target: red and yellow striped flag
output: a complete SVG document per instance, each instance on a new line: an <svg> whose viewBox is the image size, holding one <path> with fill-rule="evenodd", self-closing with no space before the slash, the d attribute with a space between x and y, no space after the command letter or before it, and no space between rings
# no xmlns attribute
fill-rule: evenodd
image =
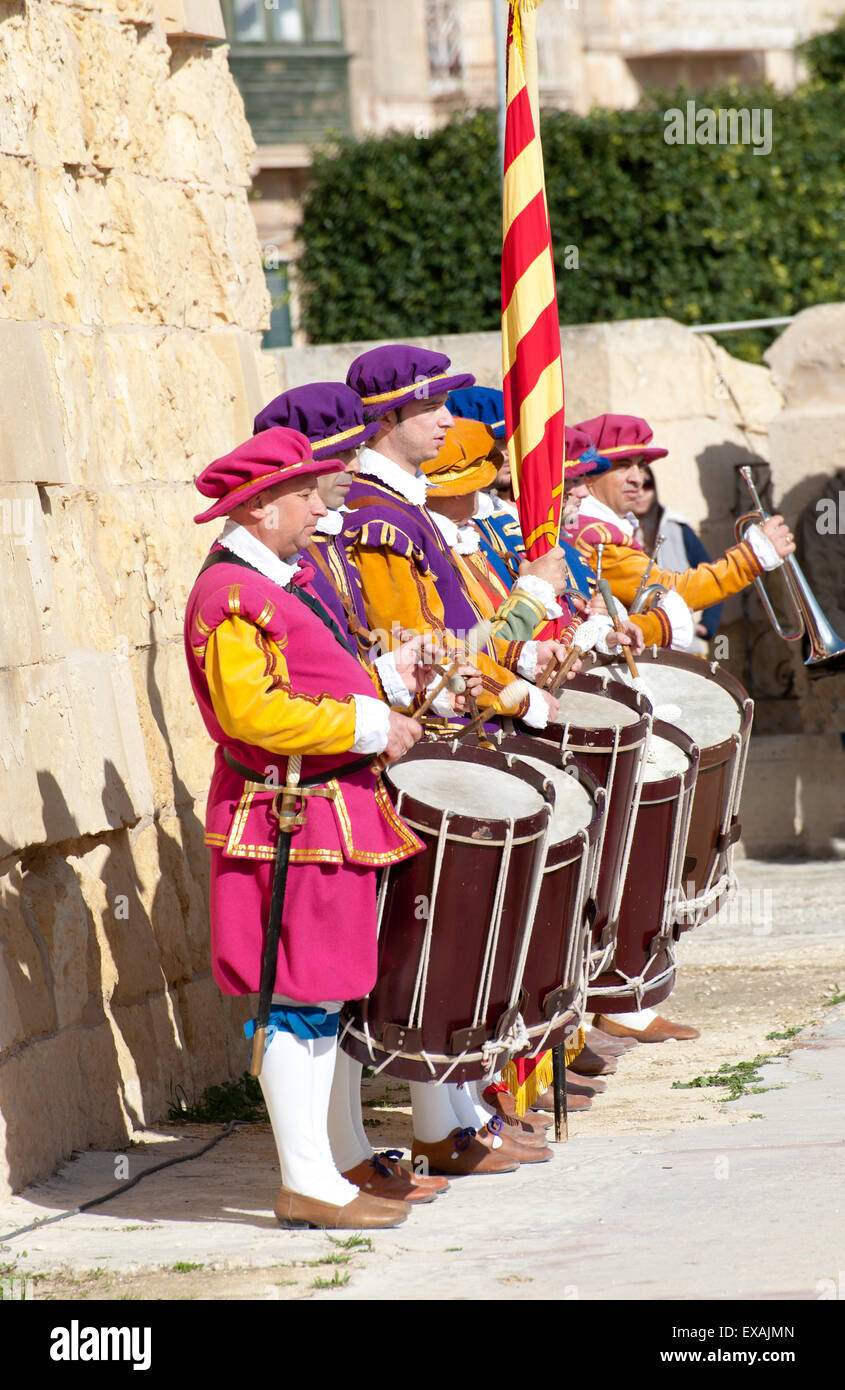
<svg viewBox="0 0 845 1390"><path fill-rule="evenodd" d="M502 325L504 412L512 479L526 551L530 559L538 558L558 543L564 472L564 388L555 275L540 134L536 74L536 8L543 0L511 0L507 44L507 101L504 165L502 283ZM551 1051L515 1059L502 1070L503 1081L515 1096L517 1113L521 1114L552 1081ZM578 1053L575 1047L566 1062Z"/></svg>
<svg viewBox="0 0 845 1390"><path fill-rule="evenodd" d="M555 276L539 126L539 106L536 91L536 8L543 0L511 0L507 44L507 101L504 168L502 284L502 321L504 409L512 481L528 558L537 558L558 543L564 468L564 392Z"/></svg>

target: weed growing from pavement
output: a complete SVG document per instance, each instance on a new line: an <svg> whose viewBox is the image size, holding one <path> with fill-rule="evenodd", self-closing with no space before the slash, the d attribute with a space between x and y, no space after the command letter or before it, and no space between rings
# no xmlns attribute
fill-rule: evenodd
<svg viewBox="0 0 845 1390"><path fill-rule="evenodd" d="M365 1252L369 1253L373 1251L373 1242L371 1237L365 1237L359 1233L355 1233L344 1239L334 1237L326 1233L329 1240L332 1244L341 1249L348 1250L356 1249Z"/></svg>
<svg viewBox="0 0 845 1390"><path fill-rule="evenodd" d="M760 1054L752 1062L724 1063L716 1073L699 1075L688 1082L676 1081L672 1083L672 1089L690 1089L702 1087L725 1087L731 1092L725 1099L731 1101L748 1094L756 1094L783 1087L754 1085L762 1080L758 1069L765 1064L782 1059Z"/></svg>
<svg viewBox="0 0 845 1390"><path fill-rule="evenodd" d="M801 1026L794 1026L782 1032L773 1031L765 1035L766 1040L774 1040L783 1041L788 1040L795 1036L802 1031Z"/></svg>
<svg viewBox="0 0 845 1390"><path fill-rule="evenodd" d="M204 1263L178 1262L171 1266L171 1272L182 1273L189 1273L197 1270L201 1270L205 1267Z"/></svg>
<svg viewBox="0 0 845 1390"><path fill-rule="evenodd" d="M831 1007L841 1003L845 1002L845 992L840 992L838 984L834 987L834 992L830 998L823 1001L823 1007Z"/></svg>
<svg viewBox="0 0 845 1390"><path fill-rule="evenodd" d="M245 1071L238 1080L208 1087L196 1102L189 1104L181 1087L175 1087L168 1115L170 1120L200 1123L256 1122L266 1120L267 1116L260 1085L257 1079Z"/></svg>
<svg viewBox="0 0 845 1390"><path fill-rule="evenodd" d="M328 1289L345 1286L349 1281L351 1277L349 1273L341 1274L339 1270L335 1270L333 1278L329 1280L318 1278L313 1281L312 1287L316 1289Z"/></svg>

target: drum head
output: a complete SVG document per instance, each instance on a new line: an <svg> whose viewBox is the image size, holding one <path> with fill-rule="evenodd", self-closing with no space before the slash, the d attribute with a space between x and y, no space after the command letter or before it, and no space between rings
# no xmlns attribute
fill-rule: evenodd
<svg viewBox="0 0 845 1390"><path fill-rule="evenodd" d="M627 727L637 723L642 715L612 697L570 688L568 683L557 693L560 707L555 723L588 729L601 728Z"/></svg>
<svg viewBox="0 0 845 1390"><path fill-rule="evenodd" d="M471 763L456 757L451 759L402 761L390 768L389 777L394 787L428 806L462 816L482 820L530 817L543 810L544 800L537 790L517 775L476 761Z"/></svg>
<svg viewBox="0 0 845 1390"><path fill-rule="evenodd" d="M739 732L742 724L743 712L733 695L710 676L708 667L702 661L700 672L656 661L644 664L641 673L644 685L653 693L656 705L676 705L682 713L671 721L682 729L703 749L723 743Z"/></svg>
<svg viewBox="0 0 845 1390"><path fill-rule="evenodd" d="M568 840L580 830L589 827L595 811L593 800L575 776L562 768L556 767L539 758L516 752L520 761L536 769L552 782L555 792L555 802L551 825L551 843L558 844Z"/></svg>
<svg viewBox="0 0 845 1390"><path fill-rule="evenodd" d="M683 775L691 765L690 760L681 748L667 739L653 734L650 740L643 766L643 782L658 782L677 775Z"/></svg>

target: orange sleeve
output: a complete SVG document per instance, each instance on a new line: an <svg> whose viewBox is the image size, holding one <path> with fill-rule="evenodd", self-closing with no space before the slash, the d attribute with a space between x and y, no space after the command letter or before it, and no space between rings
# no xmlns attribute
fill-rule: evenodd
<svg viewBox="0 0 845 1390"><path fill-rule="evenodd" d="M692 610L701 610L714 605L747 587L762 571L748 543L741 543L729 549L721 559L680 572L668 571L652 565L647 584L658 583L679 593ZM612 592L626 607L633 601L641 580L648 568L649 558L644 552L621 546L606 545L603 555L602 577L608 581ZM586 551L591 564L595 567L595 552Z"/></svg>

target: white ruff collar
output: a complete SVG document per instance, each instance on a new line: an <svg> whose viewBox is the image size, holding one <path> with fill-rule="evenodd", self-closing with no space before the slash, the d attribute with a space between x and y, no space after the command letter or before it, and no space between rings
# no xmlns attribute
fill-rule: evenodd
<svg viewBox="0 0 845 1390"><path fill-rule="evenodd" d="M414 475L410 474L385 455L364 446L359 455L360 475L371 477L385 484L400 494L411 503L418 506L425 506L428 481L421 471Z"/></svg>
<svg viewBox="0 0 845 1390"><path fill-rule="evenodd" d="M342 529L343 525L343 511L339 510L329 510L326 516L319 520L316 528L317 532L325 535L334 536L338 535Z"/></svg>
<svg viewBox="0 0 845 1390"><path fill-rule="evenodd" d="M429 514L449 547L462 555L469 555L474 553L478 550L480 542L479 534L471 523L466 523L460 526L439 511L431 510Z"/></svg>
<svg viewBox="0 0 845 1390"><path fill-rule="evenodd" d="M613 524L629 538L633 537L636 526L636 519L631 512L622 517L591 494L581 500L578 514L579 520L585 517Z"/></svg>
<svg viewBox="0 0 845 1390"><path fill-rule="evenodd" d="M290 564L276 556L267 546L239 524L229 518L218 540L221 545L251 565L271 580L282 587L288 587L297 569L299 564Z"/></svg>

